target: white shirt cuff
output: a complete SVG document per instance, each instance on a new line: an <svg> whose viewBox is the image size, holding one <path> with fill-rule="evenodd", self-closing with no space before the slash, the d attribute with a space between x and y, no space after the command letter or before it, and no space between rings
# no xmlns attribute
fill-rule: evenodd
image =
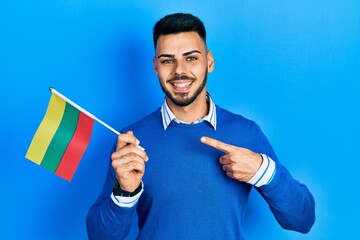
<svg viewBox="0 0 360 240"><path fill-rule="evenodd" d="M138 201L144 189L144 185L142 185L143 187L141 191L139 193L132 197L116 196L112 193L111 194L111 198L115 204L119 206L120 207L125 207L129 208L135 206Z"/></svg>
<svg viewBox="0 0 360 240"><path fill-rule="evenodd" d="M269 157L264 154L261 154L263 160L262 164L259 169L255 174L247 183L248 183L256 187L261 187L261 186L269 184L273 178L273 177L275 174L276 169L275 167L276 165L274 161Z"/></svg>

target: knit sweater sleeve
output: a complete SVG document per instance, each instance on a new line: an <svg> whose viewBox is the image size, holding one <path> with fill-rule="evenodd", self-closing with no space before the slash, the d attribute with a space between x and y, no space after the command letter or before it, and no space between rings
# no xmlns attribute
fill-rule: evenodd
<svg viewBox="0 0 360 240"><path fill-rule="evenodd" d="M86 220L86 224L88 236L89 239L126 239L127 235L129 235L132 225L133 220L136 213L136 208L137 204L132 207L120 207L114 203L114 202L111 198L112 189L116 178L115 173L113 169L109 163L108 171L105 182L101 193L94 205L90 208Z"/></svg>
<svg viewBox="0 0 360 240"><path fill-rule="evenodd" d="M275 174L270 182L266 185L256 188L266 201L279 224L285 229L297 231L303 233L309 232L315 221L315 204L313 196L305 185L294 179L286 168L279 162L273 149L265 136L257 125L257 133L258 137L257 148L259 152L265 154L273 159L276 163Z"/></svg>

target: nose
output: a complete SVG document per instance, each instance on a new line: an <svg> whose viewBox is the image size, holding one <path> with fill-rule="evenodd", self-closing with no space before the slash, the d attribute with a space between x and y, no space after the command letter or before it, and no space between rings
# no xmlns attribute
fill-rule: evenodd
<svg viewBox="0 0 360 240"><path fill-rule="evenodd" d="M184 62L180 61L176 61L176 63L174 65L174 75L182 75L186 73L186 66Z"/></svg>

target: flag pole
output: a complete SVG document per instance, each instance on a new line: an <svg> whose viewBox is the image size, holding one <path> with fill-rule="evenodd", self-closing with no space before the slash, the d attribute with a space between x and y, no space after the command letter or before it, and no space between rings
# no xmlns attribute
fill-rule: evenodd
<svg viewBox="0 0 360 240"><path fill-rule="evenodd" d="M49 90L53 93L67 102L77 109L82 112L88 116L101 124L105 127L109 129L109 130L113 132L117 135L121 134L116 130L93 115L66 97L54 89L55 88L50 87Z"/></svg>

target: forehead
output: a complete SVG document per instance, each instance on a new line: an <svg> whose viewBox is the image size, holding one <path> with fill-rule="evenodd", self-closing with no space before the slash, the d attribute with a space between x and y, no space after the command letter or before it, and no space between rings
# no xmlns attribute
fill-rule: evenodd
<svg viewBox="0 0 360 240"><path fill-rule="evenodd" d="M158 39L156 47L156 55L165 54L175 54L175 56L178 52L179 54L187 52L194 50L198 50L202 53L206 51L206 47L204 42L201 38L198 33L194 32L184 32L182 33L163 35L161 35Z"/></svg>

